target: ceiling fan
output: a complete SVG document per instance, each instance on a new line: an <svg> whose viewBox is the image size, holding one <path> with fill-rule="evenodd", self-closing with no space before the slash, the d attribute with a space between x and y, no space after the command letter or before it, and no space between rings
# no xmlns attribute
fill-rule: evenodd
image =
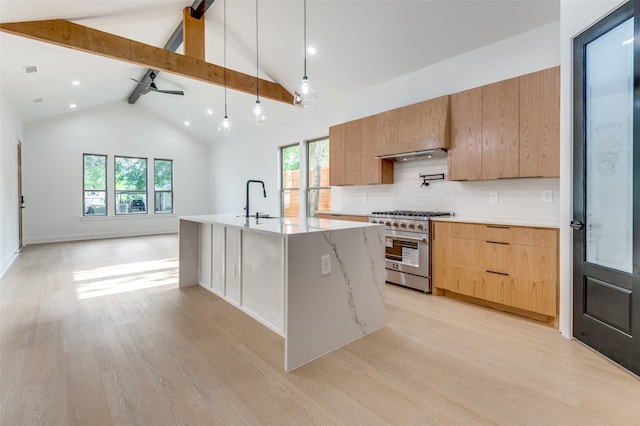
<svg viewBox="0 0 640 426"><path fill-rule="evenodd" d="M156 85L154 79L155 81L156 74L152 71L150 75L149 75L151 79L151 83L146 87L142 93L143 95L146 94L151 91L161 93L179 95L184 95L184 92L180 90L181 91L169 90L162 90L158 89ZM144 84L141 81L131 78L130 79L136 82L140 85Z"/></svg>

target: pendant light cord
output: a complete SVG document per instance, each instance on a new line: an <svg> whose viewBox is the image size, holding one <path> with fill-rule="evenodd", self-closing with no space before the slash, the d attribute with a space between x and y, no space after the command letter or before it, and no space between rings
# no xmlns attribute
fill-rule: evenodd
<svg viewBox="0 0 640 426"><path fill-rule="evenodd" d="M259 84L258 69L259 71L258 62L258 0L256 0L256 53L256 89L257 101L259 101Z"/></svg>
<svg viewBox="0 0 640 426"><path fill-rule="evenodd" d="M227 41L226 20L227 0L224 0L224 13L223 11L224 19L223 27L224 29L224 49L223 53L224 59L224 90L225 114L225 118L229 117L228 116L227 111L227 69L226 65L227 49Z"/></svg>
<svg viewBox="0 0 640 426"><path fill-rule="evenodd" d="M304 0L304 76L306 79L307 75L307 17L306 0Z"/></svg>

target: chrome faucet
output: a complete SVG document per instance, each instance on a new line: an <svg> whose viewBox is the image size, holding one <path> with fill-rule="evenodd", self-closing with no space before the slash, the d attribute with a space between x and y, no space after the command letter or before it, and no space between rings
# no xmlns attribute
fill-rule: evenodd
<svg viewBox="0 0 640 426"><path fill-rule="evenodd" d="M246 184L246 203L245 207L246 213L246 218L249 218L249 188L251 183L260 183L262 186L264 198L266 198L266 191L264 182L259 180L248 180Z"/></svg>

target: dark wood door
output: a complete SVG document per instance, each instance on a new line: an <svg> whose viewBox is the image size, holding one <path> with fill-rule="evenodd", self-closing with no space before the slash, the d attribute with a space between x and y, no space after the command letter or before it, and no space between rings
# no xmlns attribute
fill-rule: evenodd
<svg viewBox="0 0 640 426"><path fill-rule="evenodd" d="M584 32L574 40L574 214L572 223L573 233L573 336L631 371L640 374L640 227L640 147L638 133L640 128L639 51L637 2L629 2Z"/></svg>

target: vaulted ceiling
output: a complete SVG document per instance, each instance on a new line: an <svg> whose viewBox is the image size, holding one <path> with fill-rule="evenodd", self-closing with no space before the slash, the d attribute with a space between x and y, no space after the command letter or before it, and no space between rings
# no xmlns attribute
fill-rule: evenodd
<svg viewBox="0 0 640 426"><path fill-rule="evenodd" d="M402 75L525 31L559 20L559 0L462 1L402 0L307 0L307 43L317 49L317 55L308 57L308 75L319 93L317 107L337 101L341 96ZM142 66L66 48L6 33L0 33L0 80L22 120L27 123L115 102L125 103L137 84L130 78L141 79L148 68ZM183 18L183 9L194 4L193 0L68 1L64 0L0 0L0 23L61 19L158 47L163 47ZM303 0L259 0L259 78L279 83L292 94L303 73ZM224 113L224 92L222 87L167 72L160 72L155 80L159 89L185 91L185 96L149 93L141 97L131 108L146 108L205 141L217 139L217 126ZM216 0L205 13L205 61L223 66L223 3L227 1L227 68L254 76L256 72L256 43L255 0ZM228 90L229 115L237 132L246 131L248 111L255 101L255 95ZM287 120L296 106L263 98L271 123ZM38 66L38 73L26 73L25 67ZM183 53L181 45L176 52Z"/></svg>

